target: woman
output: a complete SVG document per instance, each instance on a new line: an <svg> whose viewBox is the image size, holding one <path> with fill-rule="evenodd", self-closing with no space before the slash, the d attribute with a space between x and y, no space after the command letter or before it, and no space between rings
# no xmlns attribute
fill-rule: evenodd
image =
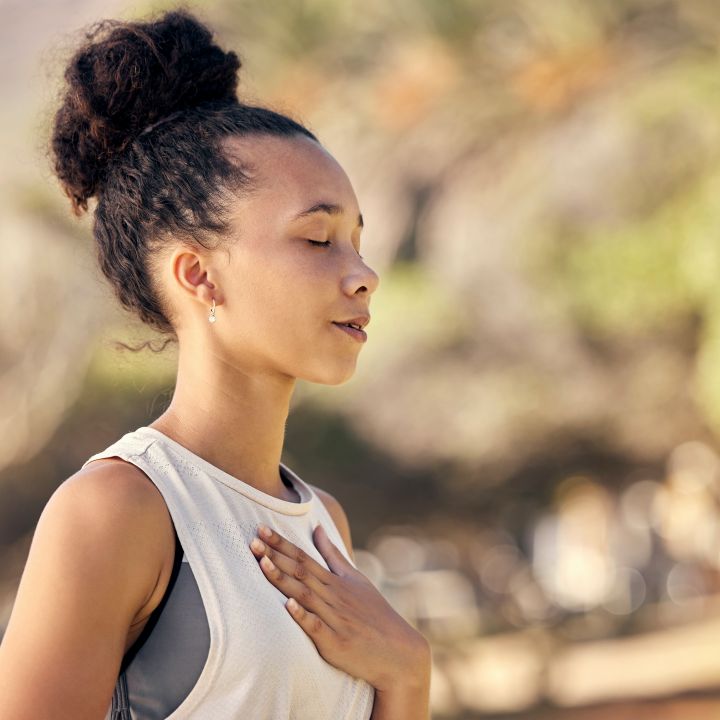
<svg viewBox="0 0 720 720"><path fill-rule="evenodd" d="M311 132L287 116L237 102L238 55L219 49L207 27L183 9L144 23L106 21L93 28L66 68L67 91L55 118L52 141L56 172L77 216L96 198L93 227L100 265L122 304L154 328L178 341L179 356L176 386L169 408L150 424L134 430L92 457L54 492L40 516L0 654L0 704L3 720L122 718L193 718L273 720L416 719L427 718L431 655L426 639L399 616L354 564L348 520L337 499L302 480L280 460L290 400L297 378L335 386L351 378L365 335L370 296L379 280L359 254L362 220L353 188L342 169ZM258 536L262 524L271 527L270 537Z"/></svg>

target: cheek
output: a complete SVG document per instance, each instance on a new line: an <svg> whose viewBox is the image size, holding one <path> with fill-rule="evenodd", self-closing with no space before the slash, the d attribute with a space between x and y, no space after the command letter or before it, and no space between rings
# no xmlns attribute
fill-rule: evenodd
<svg viewBox="0 0 720 720"><path fill-rule="evenodd" d="M334 329L329 324L341 303L336 276L329 258L323 259L321 249L314 256L310 247L305 254L301 245L284 254L258 253L246 258L233 269L232 276L234 282L230 296L233 308L233 325L239 329L244 341L254 344L296 348L320 341Z"/></svg>
<svg viewBox="0 0 720 720"><path fill-rule="evenodd" d="M237 310L239 325L258 335L274 337L285 343L306 338L316 330L321 330L324 319L329 321L333 309L332 299L327 298L326 284L315 274L304 273L296 267L290 270L275 266L271 271L265 270L261 273L256 273L252 280L241 284L236 293L233 304Z"/></svg>

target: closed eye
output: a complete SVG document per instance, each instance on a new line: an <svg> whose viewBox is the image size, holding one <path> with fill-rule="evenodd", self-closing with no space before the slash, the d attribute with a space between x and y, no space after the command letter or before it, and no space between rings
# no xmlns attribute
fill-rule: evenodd
<svg viewBox="0 0 720 720"><path fill-rule="evenodd" d="M331 241L316 241L309 239L306 240L311 244L315 246L328 247L332 244ZM359 255L360 259L364 259L362 255L358 252L358 257Z"/></svg>

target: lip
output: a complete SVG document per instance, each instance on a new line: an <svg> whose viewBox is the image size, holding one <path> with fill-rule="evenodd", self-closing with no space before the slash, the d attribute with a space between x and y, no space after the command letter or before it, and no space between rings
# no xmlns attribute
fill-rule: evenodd
<svg viewBox="0 0 720 720"><path fill-rule="evenodd" d="M333 321L332 324L336 326L340 330L344 332L351 337L357 341L363 343L367 341L367 335L365 331L345 326Z"/></svg>
<svg viewBox="0 0 720 720"><path fill-rule="evenodd" d="M370 316L367 314L361 314L361 315L351 318L340 321L332 321L337 323L359 325L361 329L364 329L366 325L370 322Z"/></svg>

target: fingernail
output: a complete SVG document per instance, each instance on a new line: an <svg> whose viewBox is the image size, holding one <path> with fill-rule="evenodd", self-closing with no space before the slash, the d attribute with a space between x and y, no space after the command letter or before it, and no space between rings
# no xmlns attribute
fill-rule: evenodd
<svg viewBox="0 0 720 720"><path fill-rule="evenodd" d="M267 526L263 525L259 525L258 530L259 530L259 534L266 538L270 538L271 534L270 530Z"/></svg>
<svg viewBox="0 0 720 720"><path fill-rule="evenodd" d="M259 539L255 538L251 541L251 545L256 551L260 552L264 551L265 547L264 543L262 543Z"/></svg>

